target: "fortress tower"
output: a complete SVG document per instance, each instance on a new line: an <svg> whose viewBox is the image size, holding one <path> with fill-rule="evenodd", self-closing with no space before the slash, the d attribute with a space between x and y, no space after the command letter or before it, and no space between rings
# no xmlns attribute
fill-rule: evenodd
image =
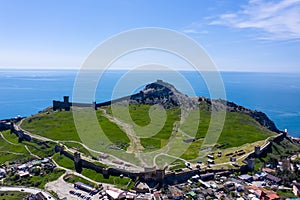
<svg viewBox="0 0 300 200"><path fill-rule="evenodd" d="M14 131L14 123L11 119L10 124L10 133L12 134Z"/></svg>
<svg viewBox="0 0 300 200"><path fill-rule="evenodd" d="M65 109L63 110L69 111L70 109L71 103L69 101L69 96L65 96L63 97L64 101L63 102L59 101L53 100L53 108L54 112L56 110L60 110Z"/></svg>
<svg viewBox="0 0 300 200"><path fill-rule="evenodd" d="M76 172L81 173L82 169L82 165L80 153L76 152L74 154L74 163Z"/></svg>
<svg viewBox="0 0 300 200"><path fill-rule="evenodd" d="M254 153L255 157L259 157L261 153L260 146L255 146L254 149Z"/></svg>
<svg viewBox="0 0 300 200"><path fill-rule="evenodd" d="M253 158L251 158L247 160L247 166L248 170L253 171L254 169L255 159Z"/></svg>

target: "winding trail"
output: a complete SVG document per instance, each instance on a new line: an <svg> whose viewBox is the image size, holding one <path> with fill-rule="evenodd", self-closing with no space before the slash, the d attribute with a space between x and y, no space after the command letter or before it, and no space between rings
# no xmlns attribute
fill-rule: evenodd
<svg viewBox="0 0 300 200"><path fill-rule="evenodd" d="M18 146L18 144L13 143L6 139L2 133L3 132L0 132L0 136L8 143L12 145Z"/></svg>
<svg viewBox="0 0 300 200"><path fill-rule="evenodd" d="M25 130L21 128L21 125L24 119L23 118L20 122L14 125L16 129L17 130L21 130L25 133L29 135L30 137L43 141L48 141L53 142L59 144L59 143L68 142L76 143L81 145L86 149L91 152L98 154L104 153L103 152L92 149L83 143L78 141L70 140L55 140L38 135L32 133ZM111 154L109 156L115 160L121 161L128 166L132 166L130 167L125 167L128 169L134 171L142 171L143 169L143 168L132 163L122 160L119 158ZM102 159L101 162L104 164L116 167L116 168L120 168L121 166L111 161L106 159ZM89 161L94 162L96 161L88 157L83 154L82 153L82 158ZM65 148L65 149L70 151L74 153L76 151L69 148L66 145Z"/></svg>
<svg viewBox="0 0 300 200"><path fill-rule="evenodd" d="M31 152L27 145L25 145L25 148L30 155L39 159L42 159L40 157L36 155Z"/></svg>
<svg viewBox="0 0 300 200"><path fill-rule="evenodd" d="M121 120L108 114L107 113L105 109L98 109L102 111L103 115L104 116L112 122L116 124L122 128L126 133L130 140L130 145L127 149L128 154L129 153L133 153L140 152L144 150L144 147L141 145L140 140L137 136L136 137L132 126L132 125L126 123L121 121Z"/></svg>

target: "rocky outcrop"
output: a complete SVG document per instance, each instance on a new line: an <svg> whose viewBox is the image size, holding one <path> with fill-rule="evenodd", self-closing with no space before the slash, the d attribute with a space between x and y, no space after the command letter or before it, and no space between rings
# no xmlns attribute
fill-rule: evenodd
<svg viewBox="0 0 300 200"><path fill-rule="evenodd" d="M269 119L265 113L258 111L249 109L231 102L221 99L212 100L208 98L204 97L190 97L180 92L172 85L161 80L156 81L145 86L145 88L138 93L132 95L125 99L120 99L120 101L115 100L114 103L124 103L124 101L130 104L146 104L150 105L159 104L168 109L175 106L182 106L185 108L192 109L199 108L200 103L202 105L199 109L216 110L225 110L225 108L227 112L236 112L246 114L253 118L263 126L274 132L280 132L277 128L273 121Z"/></svg>
<svg viewBox="0 0 300 200"><path fill-rule="evenodd" d="M194 108L198 107L198 99L194 97L190 97L180 92L172 85L161 80L157 80L157 81L149 84L145 86L145 88L138 93L136 94L131 95L127 101L129 100L130 105L131 104L145 104L152 105L159 104L165 108L168 109L175 106L181 106L185 107Z"/></svg>

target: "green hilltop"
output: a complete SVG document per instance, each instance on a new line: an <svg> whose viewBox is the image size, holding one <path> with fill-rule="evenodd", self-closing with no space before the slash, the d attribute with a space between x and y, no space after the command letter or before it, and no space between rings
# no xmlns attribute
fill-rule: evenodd
<svg viewBox="0 0 300 200"><path fill-rule="evenodd" d="M90 152L80 143L91 144L90 148L101 152L108 153L114 152L118 157L130 159L134 157L134 152L152 152L167 147L168 143L173 139L177 140L188 147L181 156L181 159L195 161L200 158L202 145L211 122L212 111L217 118L222 115L222 108L226 110L225 122L220 136L214 146L213 151L233 152L240 148L246 153L253 151L253 145L261 145L265 143L267 139L276 136L278 131L275 125L264 113L250 110L236 104L222 100L212 100L202 97L189 97L176 90L172 85L160 81L149 84L139 93L131 96L130 99L123 99L117 102L112 105L100 107L96 112L97 120L102 130L100 134L93 126L88 126L84 127L84 133L86 136L83 141L82 135L79 136L74 123L74 118L73 111L83 113L83 122L85 114L91 111L91 108L82 108L72 107L71 111L53 111L49 109L27 118L21 124L22 128L34 134L42 136L74 148L87 155L99 156L96 153ZM175 154L176 149L172 149L167 153L171 155ZM217 132L219 130L213 130L209 133ZM104 141L104 136L109 139ZM219 162L224 162L221 158Z"/></svg>

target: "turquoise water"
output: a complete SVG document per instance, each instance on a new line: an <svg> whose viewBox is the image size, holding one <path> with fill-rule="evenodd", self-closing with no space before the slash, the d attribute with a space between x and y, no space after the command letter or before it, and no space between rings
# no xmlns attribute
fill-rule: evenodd
<svg viewBox="0 0 300 200"><path fill-rule="evenodd" d="M235 72L222 72L221 74L225 85L227 100L232 101L245 107L258 110L264 112L274 121L278 128L282 130L286 128L289 130L289 134L295 136L300 136L300 74L278 73L257 73ZM10 118L18 115L27 116L34 114L48 106L52 105L52 99L61 100L64 95L68 95L72 97L73 86L77 71L67 70L0 70L0 119ZM125 71L108 71L101 79L95 95L97 102L105 101L110 99L115 85L121 76L124 75ZM185 71L179 72L187 79L193 88L196 95L209 97L209 93L205 83L197 72ZM168 79L172 80L172 73L164 72L156 72L147 71L143 72L138 72L136 79L144 79L149 78L154 81L157 79ZM181 87L180 82L177 82L175 77L173 84L184 93L190 95L188 91L184 91Z"/></svg>

